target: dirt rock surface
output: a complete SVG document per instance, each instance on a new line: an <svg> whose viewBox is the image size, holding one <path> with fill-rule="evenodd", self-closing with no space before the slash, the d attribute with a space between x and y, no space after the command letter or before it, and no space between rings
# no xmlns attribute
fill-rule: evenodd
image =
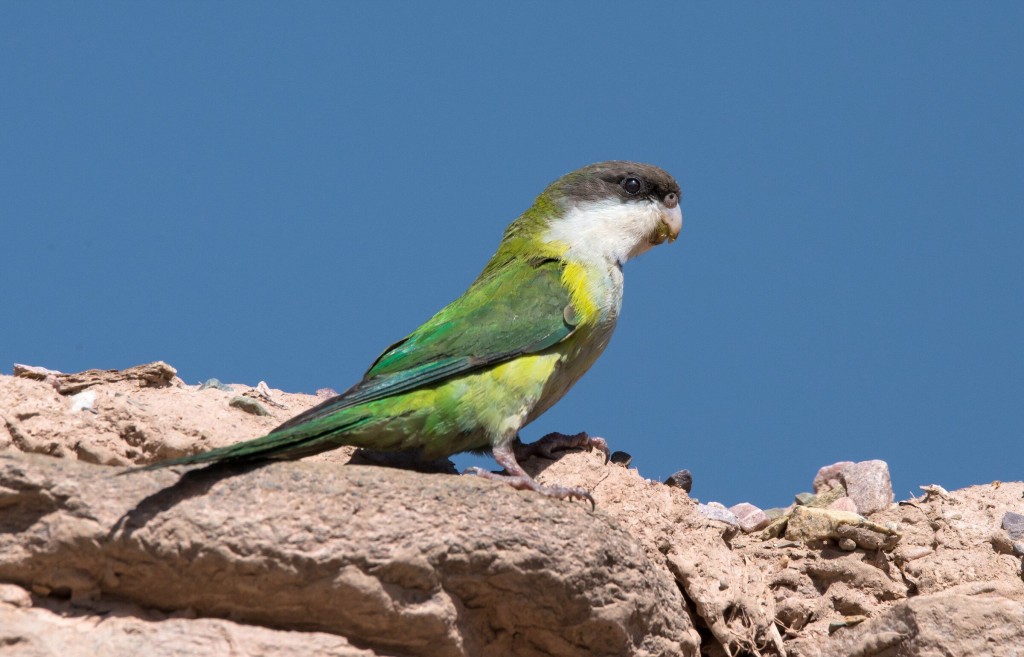
<svg viewBox="0 0 1024 657"><path fill-rule="evenodd" d="M0 655L399 655L757 655L854 656L1024 655L1024 581L1021 574L1021 541L1006 529L1024 509L1024 482L1000 482L949 492L933 486L925 494L859 517L849 510L814 510L834 531L790 541L782 529L748 532L701 514L682 488L654 482L595 453L571 452L556 461L532 459L524 465L538 480L589 488L598 506L552 500L484 479L351 464L352 450L339 450L301 461L205 470L166 470L118 476L123 467L210 449L264 433L322 399L259 387L185 385L165 363L118 372L97 370L69 376L29 367L16 377L0 376Z"/></svg>

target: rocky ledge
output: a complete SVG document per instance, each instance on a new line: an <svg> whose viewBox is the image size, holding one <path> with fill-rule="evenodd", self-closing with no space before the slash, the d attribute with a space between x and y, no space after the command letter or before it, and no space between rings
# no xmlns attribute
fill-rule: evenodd
<svg viewBox="0 0 1024 657"><path fill-rule="evenodd" d="M877 461L824 467L801 504L775 512L699 505L682 487L644 480L636 471L586 452L569 453L557 461L532 460L525 465L538 478L592 489L598 508L548 499L478 478L351 464L352 452L342 450L312 459L259 466L120 474L122 467L214 447L258 434L319 401L316 396L288 394L262 386L186 385L163 362L119 372L98 370L70 375L25 366L0 379L0 655L417 655L433 656L544 655L790 655L794 656L1017 655L1024 642L1024 516L1024 482L998 482L952 492L929 486L919 498L893 503L885 498L886 475Z"/></svg>

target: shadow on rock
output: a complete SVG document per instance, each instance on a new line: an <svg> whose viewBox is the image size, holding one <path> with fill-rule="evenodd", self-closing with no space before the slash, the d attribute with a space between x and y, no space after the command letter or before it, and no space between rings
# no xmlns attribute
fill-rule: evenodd
<svg viewBox="0 0 1024 657"><path fill-rule="evenodd" d="M145 497L134 507L128 511L115 522L108 535L108 539L114 540L119 533L124 537L130 537L135 531L144 527L151 520L159 514L168 511L177 505L192 498L205 495L217 483L226 479L253 471L267 465L270 461L247 463L220 463L185 472L174 485L163 488Z"/></svg>

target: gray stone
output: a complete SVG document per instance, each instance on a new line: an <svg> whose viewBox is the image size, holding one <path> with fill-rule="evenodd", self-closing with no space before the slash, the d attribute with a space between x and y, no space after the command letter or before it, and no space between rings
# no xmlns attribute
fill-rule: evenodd
<svg viewBox="0 0 1024 657"><path fill-rule="evenodd" d="M199 386L198 390L212 389L216 389L228 392L234 391L234 387L230 385L222 383L218 378L210 378L204 382Z"/></svg>
<svg viewBox="0 0 1024 657"><path fill-rule="evenodd" d="M1024 515L1009 511L1004 514L1002 522L1002 528L1006 530L1012 540L1017 541L1024 538Z"/></svg>
<svg viewBox="0 0 1024 657"><path fill-rule="evenodd" d="M795 495L794 498L795 503L802 506L807 506L812 504L816 500L816 496L812 493L806 492L802 492Z"/></svg>
<svg viewBox="0 0 1024 657"><path fill-rule="evenodd" d="M230 399L228 403L231 407L237 408L252 415L263 416L269 415L269 412L257 401L248 397L242 396L237 396Z"/></svg>
<svg viewBox="0 0 1024 657"><path fill-rule="evenodd" d="M856 504L859 513L866 515L887 509L894 502L894 494L892 489L888 465L882 460L871 460L856 463L844 469L840 476L849 496Z"/></svg>
<svg viewBox="0 0 1024 657"><path fill-rule="evenodd" d="M725 523L739 528L739 522L736 516L728 509L718 502L712 502L707 504L698 504L698 512L703 516L709 519Z"/></svg>

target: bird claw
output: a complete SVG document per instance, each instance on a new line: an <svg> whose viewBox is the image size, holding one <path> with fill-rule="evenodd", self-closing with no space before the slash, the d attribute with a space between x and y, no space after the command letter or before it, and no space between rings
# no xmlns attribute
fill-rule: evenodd
<svg viewBox="0 0 1024 657"><path fill-rule="evenodd" d="M584 448L589 452L596 448L604 453L606 465L610 457L610 451L605 439L598 437L591 437L585 432L570 435L557 432L551 432L533 443L521 444L516 447L516 458L525 460L531 456L539 456L553 460L557 457L552 453L557 450L565 450L579 448Z"/></svg>
<svg viewBox="0 0 1024 657"><path fill-rule="evenodd" d="M590 503L592 512L596 510L596 503L590 492L585 489L576 487L552 486L550 487L544 487L547 492L541 491L544 495L558 499L566 499L570 501L577 499L586 501Z"/></svg>
<svg viewBox="0 0 1024 657"><path fill-rule="evenodd" d="M486 479L503 482L518 490L530 490L551 498L573 500L578 499L588 501L591 505L591 511L596 510L596 503L590 492L582 488L556 485L548 486L539 483L527 475L508 475L491 472L478 467L467 467L463 473L482 477Z"/></svg>

